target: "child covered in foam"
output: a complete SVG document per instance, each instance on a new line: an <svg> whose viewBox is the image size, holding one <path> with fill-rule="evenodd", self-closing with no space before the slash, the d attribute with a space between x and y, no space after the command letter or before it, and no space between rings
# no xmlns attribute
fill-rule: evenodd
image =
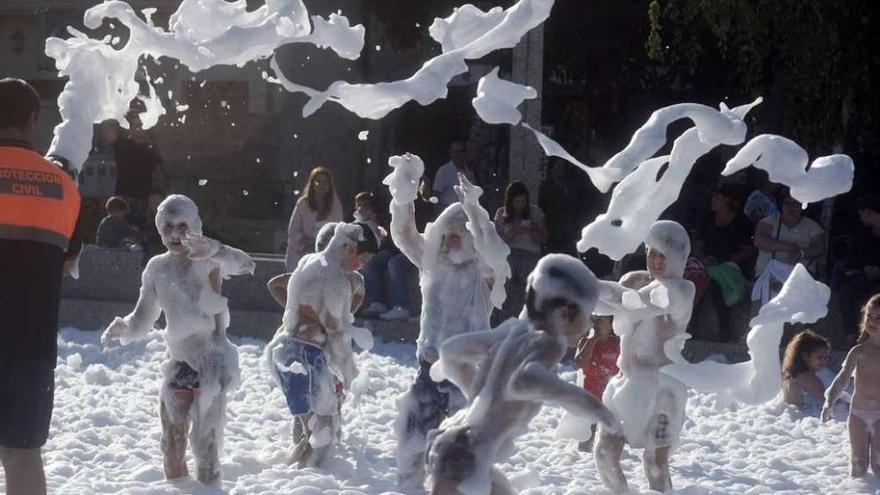
<svg viewBox="0 0 880 495"><path fill-rule="evenodd" d="M504 284L511 272L506 260L510 250L499 236L487 213L478 203L482 190L459 173L459 184L455 189L460 201L450 205L421 233L417 230L414 206L420 177L424 174L424 165L417 155L408 154L389 158L389 164L395 169L384 181L392 193L391 210L391 234L394 242L419 270L419 281L423 300L417 349L419 370L413 386L398 400L399 415L397 427L398 443L398 484L405 489L415 489L424 483L423 457L427 432L437 427L445 417L464 405L464 399L454 385L446 381L435 382L427 375L431 365L437 360L439 348L447 338L457 335L490 328L489 319L493 307L501 307L505 298Z"/></svg>
<svg viewBox="0 0 880 495"><path fill-rule="evenodd" d="M443 423L439 431L432 432L426 463L430 476L430 493L440 495L515 494L503 474L492 465L511 454L514 440L527 431L529 423L545 404L557 405L589 421L598 421L609 431L616 431L619 427L613 414L595 397L582 388L561 379L557 376L558 365L569 347L574 347L585 332L598 292L598 281L580 261L568 255L554 254L542 258L528 279L526 310L520 319L510 319L494 329L463 334L447 339L440 348L440 360L431 368L431 377L437 380L447 378L464 392L468 400L467 407Z"/></svg>
<svg viewBox="0 0 880 495"><path fill-rule="evenodd" d="M220 456L222 445L227 395L239 382L238 352L226 335L229 319L227 300L221 294L221 281L233 275L253 274L255 263L246 253L201 235L202 223L195 203L183 195L171 195L160 204L156 216L156 225L167 252L152 258L143 271L140 295L134 311L123 318L117 317L103 333L101 341L105 346L110 340L118 339L124 344L145 337L163 311L166 319L165 335L168 359L162 364L163 382L160 395L160 414L165 476L170 479L188 476L185 454L188 430L195 459L198 481L216 486L221 482Z"/></svg>
<svg viewBox="0 0 880 495"><path fill-rule="evenodd" d="M621 356L618 362L621 372L609 382L602 401L622 420L623 431L611 431L600 425L595 451L595 458L599 476L608 488L617 493L628 491L627 483L620 464L621 455L625 444L644 449L643 467L651 489L661 491L672 489L668 458L678 444L685 413L686 387L682 382L660 371L661 367L672 362L667 357L667 351L678 352L667 347L680 345L691 315L695 285L683 278L686 260L690 252L689 236L681 225L670 221L657 221L651 227L645 243L647 247L647 270L626 273L619 282L600 281L599 299L595 313L614 315L614 330L620 337Z"/></svg>
<svg viewBox="0 0 880 495"><path fill-rule="evenodd" d="M317 242L320 252L304 256L287 282L285 309L282 325L264 351L264 362L271 376L283 391L290 411L294 416L294 445L290 461L300 466L316 466L326 458L330 448L338 439L340 430L339 416L344 390L350 387L358 372L354 362L351 342L353 338L361 348L370 349L373 343L370 331L353 326L353 314L363 301L364 289L363 278L357 271L376 249L375 240L367 241L362 226L355 224L338 223L321 229ZM277 280L270 283L270 291L277 295ZM324 247L322 241L332 229L332 236Z"/></svg>

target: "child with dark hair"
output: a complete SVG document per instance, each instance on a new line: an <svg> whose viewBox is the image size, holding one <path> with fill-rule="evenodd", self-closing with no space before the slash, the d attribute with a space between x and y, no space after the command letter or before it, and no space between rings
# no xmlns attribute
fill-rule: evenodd
<svg viewBox="0 0 880 495"><path fill-rule="evenodd" d="M608 382L619 372L617 363L620 353L620 340L613 330L613 317L593 315L592 320L593 335L582 337L578 344L574 360L575 365L583 372L583 387L597 398L601 400ZM591 436L587 441L579 443L579 450L585 452L591 452L597 426L594 423L591 427Z"/></svg>
<svg viewBox="0 0 880 495"><path fill-rule="evenodd" d="M828 341L823 337L810 330L805 330L792 339L786 347L782 368L783 376L783 398L786 403L795 406L806 415L819 417L825 391L825 385L817 374L828 363L830 346Z"/></svg>
<svg viewBox="0 0 880 495"><path fill-rule="evenodd" d="M851 349L845 360L841 370L825 394L826 399L822 412L822 420L827 421L831 416L834 403L841 395L851 376L855 375L855 386L852 399L848 425L851 447L851 474L854 478L866 475L869 462L874 476L880 476L880 397L880 294L874 294L863 307L860 334L857 345Z"/></svg>
<svg viewBox="0 0 880 495"><path fill-rule="evenodd" d="M128 203L125 199L119 196L113 196L106 201L105 208L107 215L101 221L98 227L96 238L96 242L99 247L110 248L116 248L129 247L138 243L140 236L138 232L125 220L129 210Z"/></svg>

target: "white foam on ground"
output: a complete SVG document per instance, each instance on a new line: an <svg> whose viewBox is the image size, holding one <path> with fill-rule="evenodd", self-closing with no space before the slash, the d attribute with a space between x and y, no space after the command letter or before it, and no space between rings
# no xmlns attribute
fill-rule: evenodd
<svg viewBox="0 0 880 495"><path fill-rule="evenodd" d="M49 442L43 450L50 493L63 494L215 494L219 492L189 480L172 483L163 480L157 398L165 347L158 333L152 333L145 341L100 352L97 333L65 329L60 334L55 410ZM394 439L395 399L410 384L416 370L412 344L378 344L372 353L358 355L359 367L371 377L357 407L344 407L343 439L339 455L323 470L291 468L285 464L291 439L291 418L279 389L269 387L269 381L258 364L264 343L250 339L236 339L241 357L242 385L230 396L223 462L223 489L230 494L384 494L395 493ZM712 395L691 393L681 446L672 459L672 474L677 494L764 494L782 491L792 495L876 493L880 488L877 479L851 480L848 476L849 447L843 422L823 424L777 405L745 406L735 410L716 411ZM522 480L522 473L530 473L534 480L517 484L525 495L608 494L598 481L591 454L577 452L575 442L554 439L554 430L562 415L561 410L547 406L531 424L531 431L519 439L514 457L498 466L513 480ZM627 450L622 461L635 493L648 493L639 457ZM568 366L562 376L573 383L576 374ZM0 472L0 491L5 490L5 480ZM91 384L82 373L90 369Z"/></svg>

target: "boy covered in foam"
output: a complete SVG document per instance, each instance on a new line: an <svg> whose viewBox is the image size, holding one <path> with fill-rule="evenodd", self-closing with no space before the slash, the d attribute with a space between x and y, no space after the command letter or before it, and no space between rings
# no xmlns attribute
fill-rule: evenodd
<svg viewBox="0 0 880 495"><path fill-rule="evenodd" d="M326 458L331 446L338 440L340 430L339 415L344 390L350 387L358 372L354 362L351 340L355 340L362 349L372 348L373 341L370 331L353 326L355 311L363 300L364 285L362 276L357 271L375 250L375 240L366 242L362 226L338 222L335 226L322 228L319 240L332 228L332 236L322 251L303 257L289 279L286 292L286 302L282 325L265 350L264 363L276 383L281 387L294 418L294 446L290 461L301 467L318 465Z"/></svg>
<svg viewBox="0 0 880 495"><path fill-rule="evenodd" d="M124 344L145 337L163 311L166 319L165 335L168 359L162 364L163 382L160 395L160 416L163 432L161 444L166 478L172 479L188 476L185 456L188 430L196 463L197 480L216 487L222 481L219 459L222 448L227 393L235 388L239 381L238 351L225 335L229 320L227 301L221 294L221 280L233 275L253 274L255 263L246 253L201 235L202 224L197 207L191 199L181 195L171 195L160 204L156 216L156 225L167 252L152 258L143 271L140 296L133 312L123 318L116 317L100 338L105 346L111 339L118 339Z"/></svg>
<svg viewBox="0 0 880 495"><path fill-rule="evenodd" d="M657 221L652 225L645 243L647 247L647 271L635 271L624 275L619 282L601 281L595 313L614 315L614 329L620 338L621 355L618 362L621 372L609 382L602 401L622 420L623 431L610 430L601 424L595 450L595 460L600 478L609 489L618 493L628 491L627 483L619 461L625 444L644 450L643 467L651 489L663 492L672 489L668 458L678 444L686 406L686 386L681 382L659 370L671 362L666 355L678 353L692 310L695 286L683 277L684 267L690 251L689 235L681 225L670 221Z"/></svg>
<svg viewBox="0 0 880 495"><path fill-rule="evenodd" d="M398 401L398 484L405 489L417 488L424 483L424 454L427 431L438 427L443 419L466 402L457 388L447 381L437 383L429 377L430 366L437 360L439 346L451 336L490 328L489 320L493 306L500 308L504 300L504 284L511 272L506 258L510 250L499 236L487 213L477 202L483 190L471 184L461 173L456 188L460 201L450 205L421 234L416 227L414 204L424 165L417 155L408 154L389 158L389 165L395 169L384 181L391 191L391 233L393 241L418 269L423 304L420 321L420 332L417 342L417 355L420 367L414 384Z"/></svg>
<svg viewBox="0 0 880 495"><path fill-rule="evenodd" d="M447 378L464 392L468 400L468 406L443 423L439 431L432 432L426 461L429 474L430 493L438 495L500 495L516 492L493 464L511 454L514 440L527 431L529 423L546 403L559 406L591 422L599 421L607 431L616 431L619 427L613 414L598 399L582 388L557 377L558 365L569 347L574 347L586 332L599 288L596 278L580 261L568 255L555 254L543 257L528 278L526 310L520 319L509 319L495 329L464 334L448 338L440 348L440 360L431 368L431 376L437 379Z"/></svg>

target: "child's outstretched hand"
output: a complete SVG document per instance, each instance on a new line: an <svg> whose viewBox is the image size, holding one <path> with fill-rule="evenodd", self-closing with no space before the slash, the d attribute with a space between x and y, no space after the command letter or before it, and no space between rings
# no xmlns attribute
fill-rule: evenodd
<svg viewBox="0 0 880 495"><path fill-rule="evenodd" d="M822 411L821 412L821 418L822 422L826 422L832 419L832 413L833 413L832 409L833 409L831 405L826 402L823 407Z"/></svg>
<svg viewBox="0 0 880 495"><path fill-rule="evenodd" d="M107 328L106 328L101 337L101 346L106 347L110 341L115 339L118 340L122 338L128 331L128 325L121 317L116 317Z"/></svg>
<svg viewBox="0 0 880 495"><path fill-rule="evenodd" d="M189 234L183 241L183 243L189 250L188 258L192 260L202 260L210 258L218 253L222 247L222 243L216 240L204 236Z"/></svg>

